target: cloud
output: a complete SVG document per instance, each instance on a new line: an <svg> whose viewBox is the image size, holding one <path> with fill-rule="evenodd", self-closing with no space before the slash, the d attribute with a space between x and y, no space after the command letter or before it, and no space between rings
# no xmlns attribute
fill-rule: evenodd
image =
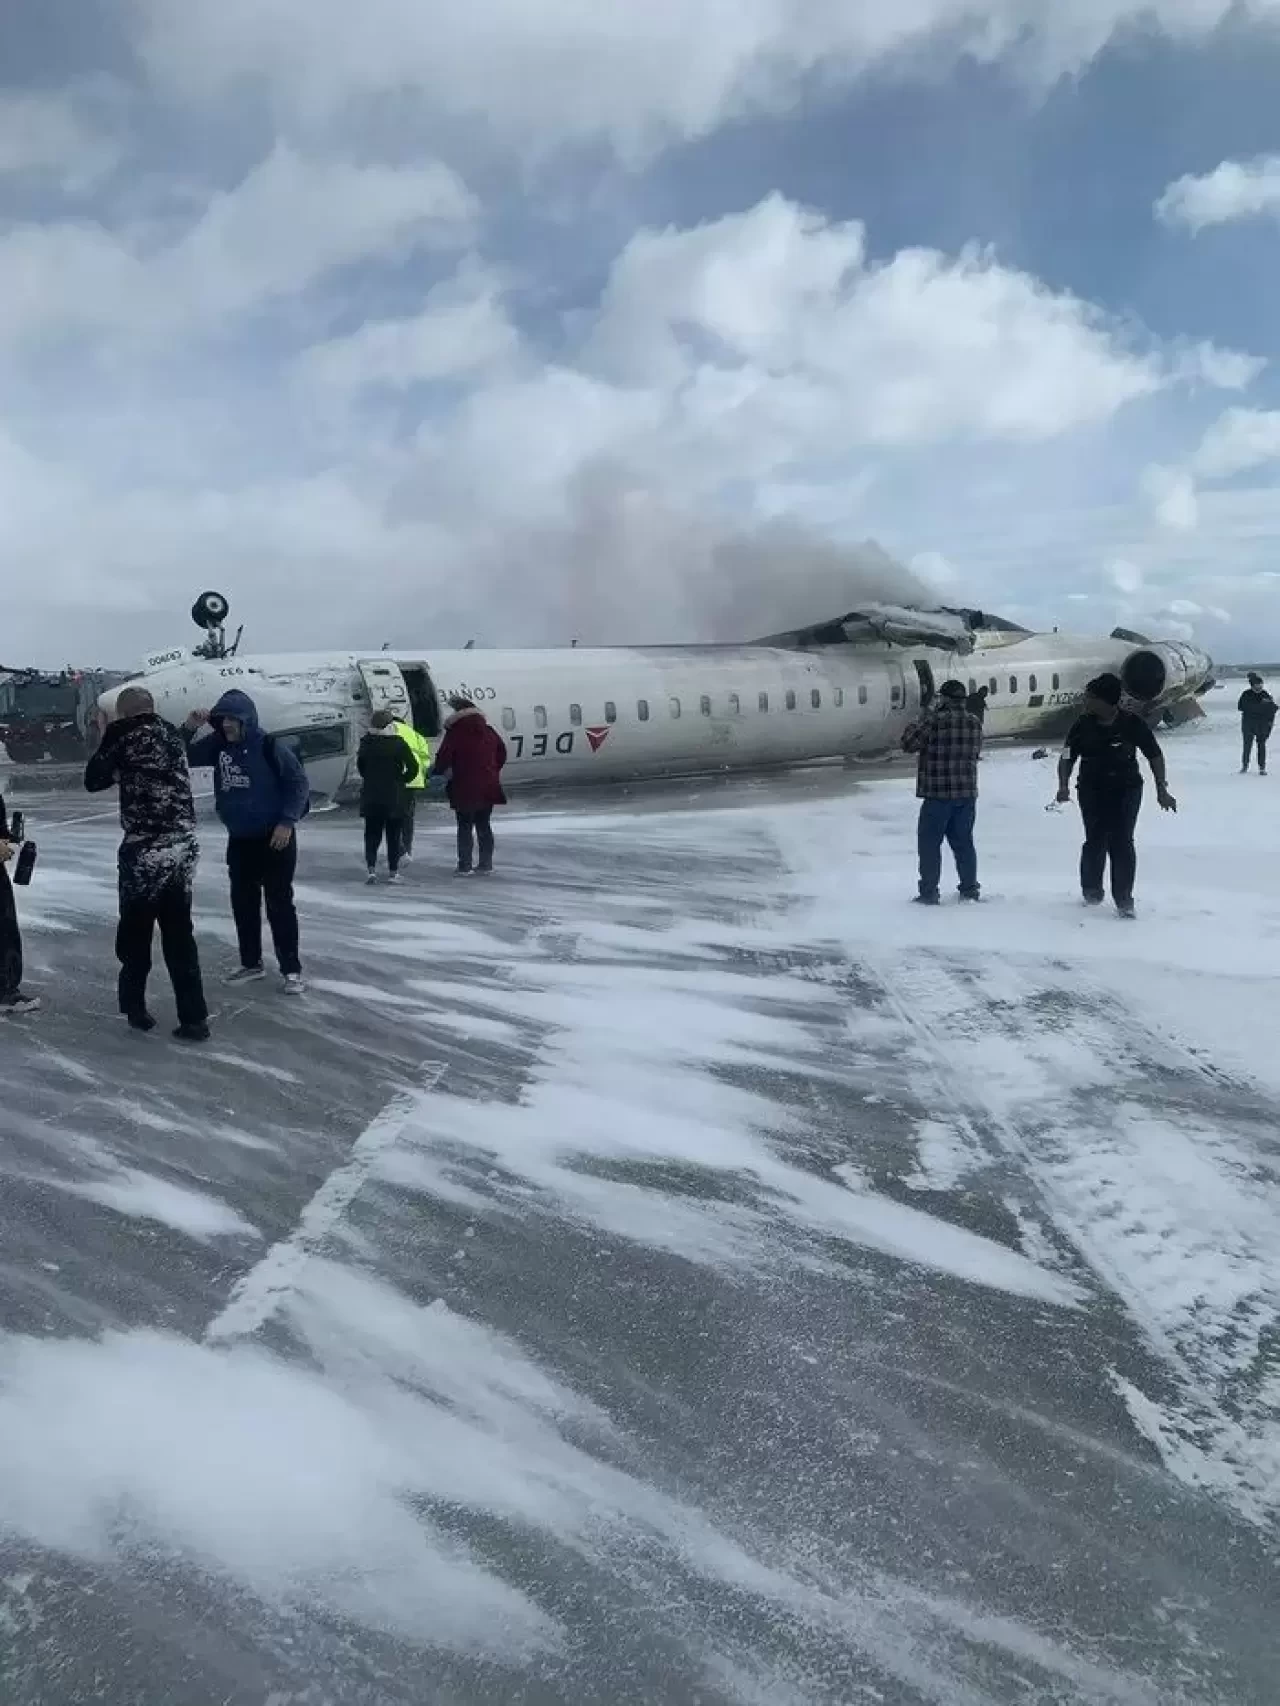
<svg viewBox="0 0 1280 1706"><path fill-rule="evenodd" d="M941 58L1011 59L1043 84L1085 64L1123 29L1146 24L1180 39L1203 39L1235 10L1262 22L1276 17L1276 0L1160 0L1057 0L1051 8L1020 0L915 0L893 7L880 0L761 0L735 7L713 0L672 0L645 6L588 5L581 0L479 0L465 8L424 6L420 0L284 0L133 0L145 62L157 83L182 100L224 101L235 88L258 88L290 122L313 124L353 117L379 99L438 118L472 122L525 155L602 140L634 163L674 139L704 135L734 116L791 105L807 77L846 81L889 59L902 71L914 52L931 67Z"/></svg>
<svg viewBox="0 0 1280 1706"><path fill-rule="evenodd" d="M374 258L386 259L425 246L465 244L472 232L477 204L456 174L436 161L398 169L307 157L281 143L233 188L215 195L192 224L158 246L149 227L115 232L88 221L17 225L0 236L0 346L35 339L52 340L93 331L127 333L157 340L200 325L222 330L226 319L302 291L337 268Z"/></svg>
<svg viewBox="0 0 1280 1706"><path fill-rule="evenodd" d="M1177 532L1192 532L1198 527L1200 513L1196 485L1190 473L1183 469L1154 465L1143 471L1142 488L1156 522L1162 528Z"/></svg>
<svg viewBox="0 0 1280 1706"><path fill-rule="evenodd" d="M1107 566L1107 577L1117 590L1127 595L1135 595L1141 592L1144 582L1143 570L1132 562L1122 559L1116 559Z"/></svg>
<svg viewBox="0 0 1280 1706"><path fill-rule="evenodd" d="M1190 463L1192 472L1203 480L1224 480L1280 460L1280 411L1236 408L1225 412L1206 432Z"/></svg>
<svg viewBox="0 0 1280 1706"><path fill-rule="evenodd" d="M124 154L121 144L105 125L101 111L110 90L102 86L58 94L9 92L0 95L0 183L7 178L49 178L66 189L78 191L89 187L112 172Z"/></svg>
<svg viewBox="0 0 1280 1706"><path fill-rule="evenodd" d="M1244 162L1226 161L1204 176L1186 175L1171 183L1154 206L1157 217L1170 227L1186 229L1195 235L1207 228L1244 219L1266 216L1280 217L1280 155L1268 155Z"/></svg>

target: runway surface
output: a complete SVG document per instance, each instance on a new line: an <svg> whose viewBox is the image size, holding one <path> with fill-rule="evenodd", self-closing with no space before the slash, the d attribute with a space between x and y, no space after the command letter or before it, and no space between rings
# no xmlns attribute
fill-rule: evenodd
<svg viewBox="0 0 1280 1706"><path fill-rule="evenodd" d="M983 907L912 908L913 785L824 770L772 782L606 794L506 813L493 880L451 878L449 823L429 816L404 886L364 888L355 819L321 814L303 824L299 892L308 995L292 1002L271 981L215 995L215 1040L203 1050L176 1045L162 968L152 991L164 1028L143 1039L114 1017L114 844L110 801L32 795L41 865L22 902L32 986L47 1011L0 1031L0 1689L7 1706L553 1706L844 1706L1275 1703L1280 1672L1280 1146L1277 999L1279 778L1239 777L1230 718L1167 742L1179 817L1143 813L1138 923L1078 906L1075 813L1047 813L1051 767L1009 750L983 762ZM232 949L218 828L204 825L198 930L211 982Z"/></svg>

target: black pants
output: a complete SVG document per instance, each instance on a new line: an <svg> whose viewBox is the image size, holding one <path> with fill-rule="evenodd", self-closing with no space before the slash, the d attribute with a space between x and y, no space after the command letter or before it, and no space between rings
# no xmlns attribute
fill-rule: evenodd
<svg viewBox="0 0 1280 1706"><path fill-rule="evenodd" d="M118 991L121 1013L142 1013L146 1007L146 988L152 965L153 930L159 926L162 953L173 987L179 1024L196 1025L206 1022L208 1015L192 921L192 900L189 871L179 872L153 892L134 893L122 882L120 894L120 913L116 939L116 954L120 964Z"/></svg>
<svg viewBox="0 0 1280 1706"><path fill-rule="evenodd" d="M1081 855L1080 876L1082 891L1089 898L1103 895L1107 863L1110 862L1111 894L1117 904L1132 901L1137 864L1134 833L1143 798L1143 785L1139 783L1125 787L1106 789L1080 787L1079 802L1085 829L1085 840Z"/></svg>
<svg viewBox="0 0 1280 1706"><path fill-rule="evenodd" d="M456 812L458 865L458 870L471 870L473 861L473 837L479 841L479 869L483 871L492 868L495 842L491 825L492 807L487 807L477 812Z"/></svg>
<svg viewBox="0 0 1280 1706"><path fill-rule="evenodd" d="M1256 743L1259 770L1265 773L1267 765L1267 747L1270 731L1246 728L1243 732L1242 768L1247 769Z"/></svg>
<svg viewBox="0 0 1280 1706"><path fill-rule="evenodd" d="M272 849L269 834L258 837L229 839L227 857L233 911L242 966L255 967L262 963L262 912L264 899L267 918L280 971L286 975L300 972L299 929L293 893L297 856L296 832L283 850Z"/></svg>
<svg viewBox="0 0 1280 1706"><path fill-rule="evenodd" d="M401 823L401 843L402 855L411 854L413 850L417 799L420 790L409 790L406 810Z"/></svg>
<svg viewBox="0 0 1280 1706"><path fill-rule="evenodd" d="M367 867L372 871L376 865L379 851L384 835L386 840L388 869L394 874L398 869L402 854L404 820L373 809L366 811L364 818L364 847Z"/></svg>
<svg viewBox="0 0 1280 1706"><path fill-rule="evenodd" d="M0 865L0 1005L10 1004L20 994L24 970L22 941L18 921L15 898L7 869Z"/></svg>

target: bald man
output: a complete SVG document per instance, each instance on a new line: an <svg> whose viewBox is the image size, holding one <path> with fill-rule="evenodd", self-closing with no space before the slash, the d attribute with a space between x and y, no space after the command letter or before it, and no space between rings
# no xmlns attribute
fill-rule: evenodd
<svg viewBox="0 0 1280 1706"><path fill-rule="evenodd" d="M145 1004L155 927L159 926L162 951L173 986L179 1023L173 1035L183 1041L202 1042L209 1037L208 1015L192 921L192 889L198 854L193 800L184 744L179 732L156 714L151 694L142 688L127 688L119 694L115 714L85 772L85 787L96 793L118 785L122 839L118 859L120 915L115 948L120 965L118 990L120 1011L134 1030L149 1032L157 1023Z"/></svg>

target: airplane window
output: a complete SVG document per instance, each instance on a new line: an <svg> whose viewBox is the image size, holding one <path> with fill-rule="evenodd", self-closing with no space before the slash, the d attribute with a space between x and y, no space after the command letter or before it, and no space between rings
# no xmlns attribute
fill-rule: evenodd
<svg viewBox="0 0 1280 1706"><path fill-rule="evenodd" d="M764 713L768 713L770 704L768 691L760 691L758 702L759 710Z"/></svg>
<svg viewBox="0 0 1280 1706"><path fill-rule="evenodd" d="M534 714L535 726L539 729L545 729L547 726L547 712L544 706L539 705L534 707Z"/></svg>
<svg viewBox="0 0 1280 1706"><path fill-rule="evenodd" d="M617 710L616 703L611 701L605 701L605 721L609 724L614 724L617 720Z"/></svg>
<svg viewBox="0 0 1280 1706"><path fill-rule="evenodd" d="M996 695L998 692L998 683L997 678L991 678L989 682L989 691L992 696Z"/></svg>
<svg viewBox="0 0 1280 1706"><path fill-rule="evenodd" d="M819 689L813 689L811 692L811 704L814 709L821 708L821 693Z"/></svg>
<svg viewBox="0 0 1280 1706"><path fill-rule="evenodd" d="M795 710L797 705L797 698L794 690L787 690L786 695L786 708L789 710Z"/></svg>
<svg viewBox="0 0 1280 1706"><path fill-rule="evenodd" d="M304 765L310 760L339 756L348 750L348 725L343 723L323 726L316 726L294 731L280 731L276 737L288 745Z"/></svg>
<svg viewBox="0 0 1280 1706"><path fill-rule="evenodd" d="M1060 677L1056 672L1052 677L1052 689L1055 691L1059 690L1060 686Z"/></svg>
<svg viewBox="0 0 1280 1706"><path fill-rule="evenodd" d="M868 702L868 688L864 685L860 685L858 689L858 703L865 706Z"/></svg>
<svg viewBox="0 0 1280 1706"><path fill-rule="evenodd" d="M1009 692L1015 696L1018 692L1018 683L1016 675L1009 678Z"/></svg>
<svg viewBox="0 0 1280 1706"><path fill-rule="evenodd" d="M1037 691L1037 678L1034 674L1029 677L1029 690L1031 694L1035 694Z"/></svg>
<svg viewBox="0 0 1280 1706"><path fill-rule="evenodd" d="M735 715L740 714L741 709L740 698L738 694L732 693L728 698L730 714Z"/></svg>
<svg viewBox="0 0 1280 1706"><path fill-rule="evenodd" d="M571 704L569 709L570 711L570 721L573 726L581 726L582 722L582 709L580 704Z"/></svg>
<svg viewBox="0 0 1280 1706"><path fill-rule="evenodd" d="M669 702L670 714L673 719L678 719L681 715L681 700L677 697L672 697Z"/></svg>
<svg viewBox="0 0 1280 1706"><path fill-rule="evenodd" d="M701 712L705 716L710 716L712 713L712 704L710 696L702 695L700 703Z"/></svg>
<svg viewBox="0 0 1280 1706"><path fill-rule="evenodd" d="M637 703L637 710L638 720L642 722L648 722L650 714L648 700L641 699Z"/></svg>
<svg viewBox="0 0 1280 1706"><path fill-rule="evenodd" d="M837 708L842 708L844 704L845 696L843 688L836 688L834 694L834 703Z"/></svg>
<svg viewBox="0 0 1280 1706"><path fill-rule="evenodd" d="M516 714L513 708L509 707L504 707L502 711L501 717L503 728L508 731L513 731L516 727Z"/></svg>
<svg viewBox="0 0 1280 1706"><path fill-rule="evenodd" d="M903 694L903 689L896 683L891 686L891 706L900 706Z"/></svg>

